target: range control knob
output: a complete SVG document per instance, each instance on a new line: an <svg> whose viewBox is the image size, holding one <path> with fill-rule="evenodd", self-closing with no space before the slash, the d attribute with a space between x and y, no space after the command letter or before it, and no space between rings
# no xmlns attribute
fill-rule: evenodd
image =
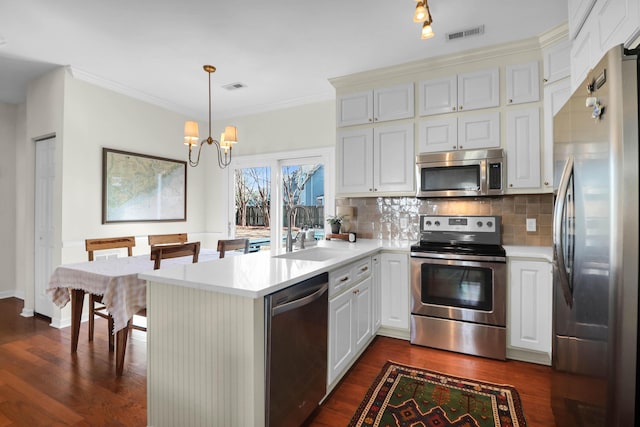
<svg viewBox="0 0 640 427"><path fill-rule="evenodd" d="M426 221L425 224L427 226L431 226L432 225L431 221Z"/></svg>
<svg viewBox="0 0 640 427"><path fill-rule="evenodd" d="M434 226L440 226L440 222L436 220L434 224L436 225Z"/></svg>
<svg viewBox="0 0 640 427"><path fill-rule="evenodd" d="M483 226L483 225L482 221L478 221L477 224L477 225L479 228Z"/></svg>
<svg viewBox="0 0 640 427"><path fill-rule="evenodd" d="M494 224L490 221L488 221L487 224L488 227L492 227L493 225Z"/></svg>

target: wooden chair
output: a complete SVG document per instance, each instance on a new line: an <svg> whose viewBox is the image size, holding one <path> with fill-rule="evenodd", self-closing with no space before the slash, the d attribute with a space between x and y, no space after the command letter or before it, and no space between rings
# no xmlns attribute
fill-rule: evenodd
<svg viewBox="0 0 640 427"><path fill-rule="evenodd" d="M200 242L189 242L191 243L186 243L170 245L153 246L151 250L151 258L154 262L154 269L159 269L161 264L162 259L174 258L188 256L192 256L192 263L197 263L200 249Z"/></svg>
<svg viewBox="0 0 640 427"><path fill-rule="evenodd" d="M187 233L179 233L177 234L170 234L148 235L148 244L151 246L163 244L170 244L187 243Z"/></svg>
<svg viewBox="0 0 640 427"><path fill-rule="evenodd" d="M135 245L135 236L128 236L126 237L87 239L85 241L85 248L87 252L89 261L94 261L94 251L113 249L120 249L127 248L127 256L132 256L132 249ZM89 294L89 329L88 334L89 341L93 341L94 331L94 316L98 316L108 320L109 351L114 352L113 319L108 313L105 306L102 303L102 295Z"/></svg>
<svg viewBox="0 0 640 427"><path fill-rule="evenodd" d="M218 240L217 249L219 253L219 258L225 258L225 252L235 250L242 249L244 254L247 254L249 251L249 239L243 238L238 239Z"/></svg>

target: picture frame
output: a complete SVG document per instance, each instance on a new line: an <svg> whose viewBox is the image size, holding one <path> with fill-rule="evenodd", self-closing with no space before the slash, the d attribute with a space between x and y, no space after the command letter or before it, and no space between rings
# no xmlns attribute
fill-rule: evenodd
<svg viewBox="0 0 640 427"><path fill-rule="evenodd" d="M186 221L187 205L187 171L186 162L162 157L112 149L103 147L102 160L102 223L145 222L173 222Z"/></svg>

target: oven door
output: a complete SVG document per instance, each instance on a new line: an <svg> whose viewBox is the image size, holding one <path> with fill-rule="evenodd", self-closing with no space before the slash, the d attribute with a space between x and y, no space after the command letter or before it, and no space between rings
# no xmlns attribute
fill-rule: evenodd
<svg viewBox="0 0 640 427"><path fill-rule="evenodd" d="M412 314L447 319L458 320L496 326L506 326L506 262L489 262L473 260L445 259L439 259L419 257L411 257L411 278L411 296Z"/></svg>

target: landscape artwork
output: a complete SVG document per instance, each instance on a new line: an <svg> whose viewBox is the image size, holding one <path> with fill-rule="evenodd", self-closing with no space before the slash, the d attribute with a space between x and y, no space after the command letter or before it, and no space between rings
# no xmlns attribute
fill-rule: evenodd
<svg viewBox="0 0 640 427"><path fill-rule="evenodd" d="M169 221L186 221L186 162L159 157L103 148L103 198L102 223L127 222Z"/></svg>

